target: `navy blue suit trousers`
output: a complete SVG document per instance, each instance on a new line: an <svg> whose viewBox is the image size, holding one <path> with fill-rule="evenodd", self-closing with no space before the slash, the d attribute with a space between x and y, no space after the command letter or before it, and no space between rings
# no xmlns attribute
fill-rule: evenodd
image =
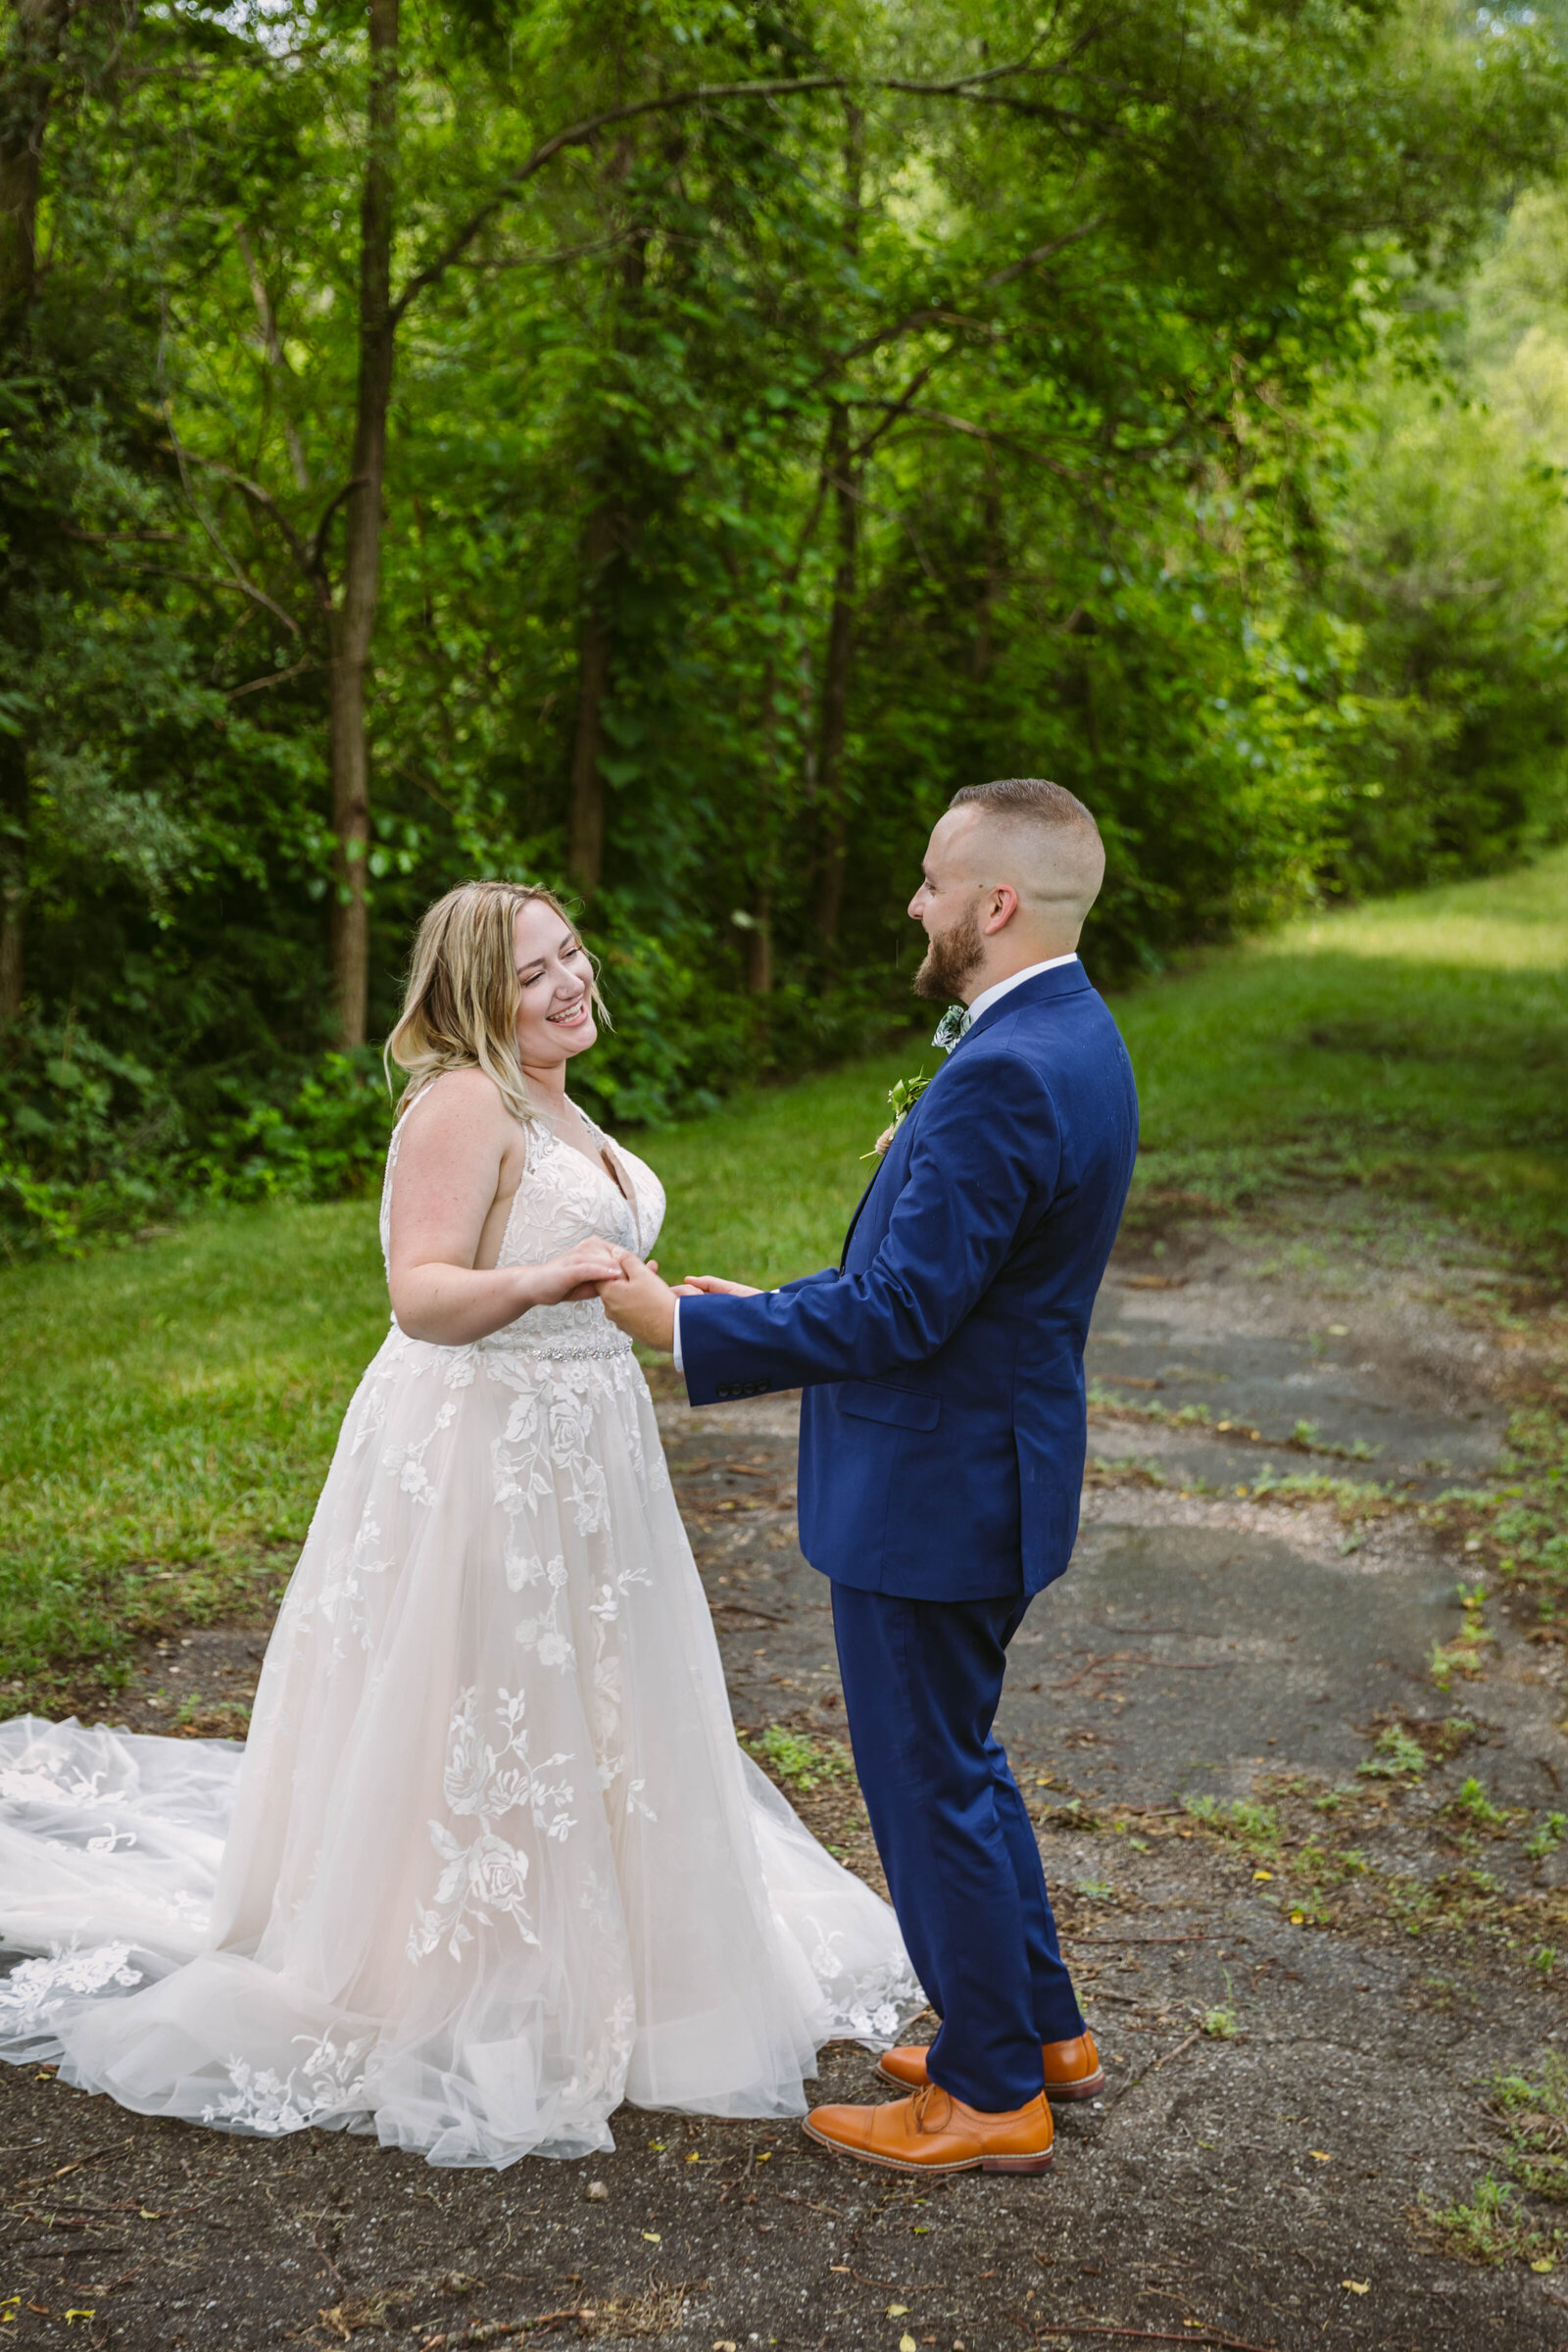
<svg viewBox="0 0 1568 2352"><path fill-rule="evenodd" d="M944 2021L927 2060L931 2078L965 2103L992 2114L1020 2107L1043 2088L1042 2042L1073 2038L1086 2030L1058 1940L1033 1827L994 1726L1009 1642L1029 1605L1028 1596L947 1602L872 1593L836 1582L832 1588L836 1641L857 1770L906 1944L928 2000Z"/></svg>

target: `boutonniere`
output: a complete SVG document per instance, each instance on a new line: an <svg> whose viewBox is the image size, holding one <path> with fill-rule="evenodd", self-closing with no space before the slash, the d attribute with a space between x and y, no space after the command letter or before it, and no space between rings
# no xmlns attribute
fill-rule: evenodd
<svg viewBox="0 0 1568 2352"><path fill-rule="evenodd" d="M915 1076L899 1080L890 1091L887 1099L894 1115L891 1124L885 1128L873 1147L862 1158L885 1155L899 1128L931 1081L922 1067ZM946 1054L951 1054L969 1025L968 1009L960 1004L955 1004L943 1013L931 1042Z"/></svg>
<svg viewBox="0 0 1568 2352"><path fill-rule="evenodd" d="M900 1127L931 1081L922 1067L913 1077L900 1079L889 1092L887 1100L894 1114L893 1119L878 1138L871 1151L861 1157L884 1156Z"/></svg>

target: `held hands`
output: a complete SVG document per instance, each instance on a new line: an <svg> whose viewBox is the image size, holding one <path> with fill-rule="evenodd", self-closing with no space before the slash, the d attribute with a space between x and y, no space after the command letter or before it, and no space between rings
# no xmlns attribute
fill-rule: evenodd
<svg viewBox="0 0 1568 2352"><path fill-rule="evenodd" d="M598 1238L586 1240L557 1258L526 1270L529 1293L527 1305L550 1305L604 1296L604 1286L623 1283L621 1260L630 1254Z"/></svg>
<svg viewBox="0 0 1568 2352"><path fill-rule="evenodd" d="M618 1261L614 1277L602 1283L597 1289L610 1320L634 1340L668 1352L673 1347L675 1292L658 1276L657 1261L645 1263L631 1251L615 1249L610 1253Z"/></svg>
<svg viewBox="0 0 1568 2352"><path fill-rule="evenodd" d="M674 1290L658 1277L657 1260L645 1264L630 1251L618 1250L619 1279L602 1284L598 1291L610 1319L636 1341L668 1352L673 1347L676 1298L713 1294L736 1296L757 1295L753 1287L709 1276L689 1277Z"/></svg>

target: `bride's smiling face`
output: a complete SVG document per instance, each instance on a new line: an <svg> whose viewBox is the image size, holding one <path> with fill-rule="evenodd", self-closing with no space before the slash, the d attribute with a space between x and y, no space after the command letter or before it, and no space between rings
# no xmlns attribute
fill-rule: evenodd
<svg viewBox="0 0 1568 2352"><path fill-rule="evenodd" d="M516 1020L517 1047L522 1066L539 1071L552 1070L595 1044L597 1036L590 992L591 964L573 930L543 901L534 901L519 909L514 922L514 945L519 1003Z"/></svg>

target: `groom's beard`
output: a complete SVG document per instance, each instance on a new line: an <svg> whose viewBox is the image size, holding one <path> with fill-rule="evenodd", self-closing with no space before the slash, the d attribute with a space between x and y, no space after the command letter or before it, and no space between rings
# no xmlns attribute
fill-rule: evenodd
<svg viewBox="0 0 1568 2352"><path fill-rule="evenodd" d="M914 976L913 989L918 997L946 1002L960 1000L963 984L981 963L984 953L978 906L971 903L966 912L945 932L930 939L928 949Z"/></svg>

